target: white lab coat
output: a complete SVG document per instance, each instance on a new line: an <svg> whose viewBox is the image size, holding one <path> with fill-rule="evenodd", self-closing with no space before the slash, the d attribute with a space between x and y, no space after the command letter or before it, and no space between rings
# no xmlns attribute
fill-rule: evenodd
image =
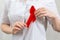
<svg viewBox="0 0 60 40"><path fill-rule="evenodd" d="M4 14L3 12L2 23L5 23L10 24L11 28L13 24L17 21L19 21L26 22L30 14L29 15L29 10L32 5L35 6L36 9L43 7L44 7L56 13L58 17L58 15L57 12L58 14L55 2L55 0L27 0L25 4L23 1L24 0L4 0L5 2L5 8L4 12L5 10ZM17 34L16 35L12 35L12 40L46 40L46 34L44 24L44 19L43 21L44 18L39 19L38 17L37 20L33 23L30 24L30 28L28 29L25 28Z"/></svg>

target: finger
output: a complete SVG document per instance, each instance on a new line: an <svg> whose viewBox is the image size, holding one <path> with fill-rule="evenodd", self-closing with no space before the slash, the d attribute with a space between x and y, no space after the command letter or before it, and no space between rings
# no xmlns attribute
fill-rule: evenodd
<svg viewBox="0 0 60 40"><path fill-rule="evenodd" d="M47 16L47 14L45 14L37 16L41 18L42 17L43 17Z"/></svg>
<svg viewBox="0 0 60 40"><path fill-rule="evenodd" d="M46 13L47 12L40 12L35 15L37 16L42 15Z"/></svg>
<svg viewBox="0 0 60 40"><path fill-rule="evenodd" d="M20 26L21 24L22 29L25 27L27 27L27 24L23 22L19 23Z"/></svg>
<svg viewBox="0 0 60 40"><path fill-rule="evenodd" d="M39 16L41 13L40 12L35 15L35 16Z"/></svg>
<svg viewBox="0 0 60 40"><path fill-rule="evenodd" d="M20 31L15 29L12 31L12 34L15 34Z"/></svg>
<svg viewBox="0 0 60 40"><path fill-rule="evenodd" d="M42 11L46 11L46 8L43 7L39 9Z"/></svg>
<svg viewBox="0 0 60 40"><path fill-rule="evenodd" d="M14 31L13 34L15 34L19 31Z"/></svg>
<svg viewBox="0 0 60 40"><path fill-rule="evenodd" d="M24 23L22 22L17 22L16 21L15 26L22 29L25 27L23 26L28 26Z"/></svg>
<svg viewBox="0 0 60 40"><path fill-rule="evenodd" d="M21 30L21 28L15 27L14 26L14 30Z"/></svg>
<svg viewBox="0 0 60 40"><path fill-rule="evenodd" d="M38 12L39 14L40 9L39 9L34 12L35 16Z"/></svg>
<svg viewBox="0 0 60 40"><path fill-rule="evenodd" d="M36 16L42 15L48 13L45 11L44 11L37 13Z"/></svg>
<svg viewBox="0 0 60 40"><path fill-rule="evenodd" d="M20 32L20 29L15 27L14 27L12 31L12 34L16 34L19 30Z"/></svg>
<svg viewBox="0 0 60 40"><path fill-rule="evenodd" d="M22 29L24 28L24 24L22 22L18 24L20 25Z"/></svg>
<svg viewBox="0 0 60 40"><path fill-rule="evenodd" d="M27 26L27 24L23 22L20 24L23 26Z"/></svg>
<svg viewBox="0 0 60 40"><path fill-rule="evenodd" d="M35 11L35 15L40 12L45 11L47 10L44 8L39 8L39 9Z"/></svg>
<svg viewBox="0 0 60 40"><path fill-rule="evenodd" d="M17 28L23 29L23 26L20 24L18 22L15 26L15 27L19 27Z"/></svg>
<svg viewBox="0 0 60 40"><path fill-rule="evenodd" d="M27 26L26 22L25 24L24 22L24 26Z"/></svg>

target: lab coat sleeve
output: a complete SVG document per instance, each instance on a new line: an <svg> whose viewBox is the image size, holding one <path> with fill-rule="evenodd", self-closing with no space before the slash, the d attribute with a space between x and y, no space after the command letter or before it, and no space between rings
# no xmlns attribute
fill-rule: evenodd
<svg viewBox="0 0 60 40"><path fill-rule="evenodd" d="M56 1L55 0L51 0L47 2L46 7L51 11L56 14L56 16L60 18L60 16L57 8Z"/></svg>
<svg viewBox="0 0 60 40"><path fill-rule="evenodd" d="M8 14L9 4L10 6L9 2L10 4L9 0L4 0L4 7L1 19L2 19L2 23L4 23L9 24L10 22L9 21Z"/></svg>
<svg viewBox="0 0 60 40"><path fill-rule="evenodd" d="M57 7L55 0L51 0L47 3L46 7L51 11L56 14L57 18L59 18L60 20L60 17ZM48 21L49 23L50 24L52 25L52 24L51 20Z"/></svg>

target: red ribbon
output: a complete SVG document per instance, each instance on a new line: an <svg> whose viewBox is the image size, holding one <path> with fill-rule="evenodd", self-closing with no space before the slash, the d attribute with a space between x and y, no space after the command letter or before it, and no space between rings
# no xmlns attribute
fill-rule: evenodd
<svg viewBox="0 0 60 40"><path fill-rule="evenodd" d="M36 19L35 15L34 14L34 13L36 9L35 10L34 6L31 6L30 11L30 15L26 23L27 24L27 28L29 28L29 25L32 23L30 22L34 22Z"/></svg>

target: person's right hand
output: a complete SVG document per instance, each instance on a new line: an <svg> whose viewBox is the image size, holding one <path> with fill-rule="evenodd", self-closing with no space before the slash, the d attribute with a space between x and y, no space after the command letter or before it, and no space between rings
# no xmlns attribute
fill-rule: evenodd
<svg viewBox="0 0 60 40"><path fill-rule="evenodd" d="M25 23L21 22L15 22L13 25L12 34L16 34L23 29L26 25Z"/></svg>

